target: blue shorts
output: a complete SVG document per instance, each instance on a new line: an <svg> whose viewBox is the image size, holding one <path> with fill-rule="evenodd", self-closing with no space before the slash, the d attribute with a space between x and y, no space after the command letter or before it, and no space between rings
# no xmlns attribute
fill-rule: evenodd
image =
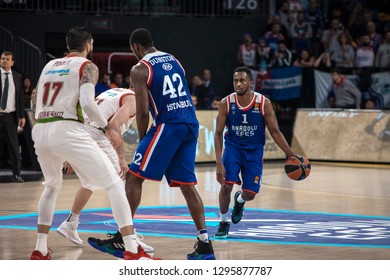
<svg viewBox="0 0 390 280"><path fill-rule="evenodd" d="M264 149L262 148L257 149L253 150L239 149L234 146L230 145L225 145L222 161L226 171L226 175L225 180L228 183L241 185L241 180L239 174L241 171L242 183L242 189L247 191L252 192L257 194L259 192L262 178L263 164L263 155Z"/></svg>
<svg viewBox="0 0 390 280"><path fill-rule="evenodd" d="M195 185L197 181L194 170L195 166L195 161L199 128L197 125L180 124L162 124L150 128L136 150L133 161L129 167L131 173L138 177L151 180L161 181L164 174L170 186L189 185Z"/></svg>

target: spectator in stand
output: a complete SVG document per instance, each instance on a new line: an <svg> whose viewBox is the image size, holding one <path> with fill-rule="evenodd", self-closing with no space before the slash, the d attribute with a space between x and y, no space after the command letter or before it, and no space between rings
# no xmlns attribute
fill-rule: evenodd
<svg viewBox="0 0 390 280"><path fill-rule="evenodd" d="M359 89L349 80L344 76L343 76L338 68L333 68L331 71L332 83L332 87L330 92L328 96L328 102L330 107L332 108L355 109L359 109L361 104L361 93Z"/></svg>
<svg viewBox="0 0 390 280"><path fill-rule="evenodd" d="M319 7L318 0L310 0L308 9L305 10L305 15L306 21L310 23L312 30L313 35L311 41L311 45L313 54L317 57L320 53L321 46L320 46L322 34L325 28L325 17L323 12L321 8Z"/></svg>
<svg viewBox="0 0 390 280"><path fill-rule="evenodd" d="M382 36L376 32L376 25L373 21L369 21L366 25L366 33L369 35L370 39L370 44L372 47L374 51L374 53L376 53L382 40Z"/></svg>
<svg viewBox="0 0 390 280"><path fill-rule="evenodd" d="M297 19L299 11L303 11L304 9L304 8L300 0L288 0L289 5L289 9L291 16L291 24L297 22Z"/></svg>
<svg viewBox="0 0 390 280"><path fill-rule="evenodd" d="M363 35L360 40L360 44L356 52L355 63L355 67L359 68L368 67L374 67L375 55L374 51L371 45L370 44L370 36L368 35Z"/></svg>
<svg viewBox="0 0 390 280"><path fill-rule="evenodd" d="M313 67L317 70L326 72L330 72L331 68L332 68L332 64L331 62L329 53L325 52L323 52L315 61Z"/></svg>
<svg viewBox="0 0 390 280"><path fill-rule="evenodd" d="M114 76L114 81L110 84L110 88L127 88L128 86L124 83L124 79L122 74L120 73L116 73Z"/></svg>
<svg viewBox="0 0 390 280"><path fill-rule="evenodd" d="M208 92L200 76L201 75L194 75L192 79L192 88L191 95L197 97L197 104L196 109L200 109L202 110L207 109L208 97Z"/></svg>
<svg viewBox="0 0 390 280"><path fill-rule="evenodd" d="M105 72L100 75L100 78L95 87L95 97L102 93L103 92L111 88L110 85L110 74L106 72Z"/></svg>
<svg viewBox="0 0 390 280"><path fill-rule="evenodd" d="M243 40L243 44L239 47L237 54L237 60L239 65L242 66L246 66L252 69L255 69L257 65L256 64L256 45L257 44L253 43L252 37L249 33L245 33L244 36Z"/></svg>
<svg viewBox="0 0 390 280"><path fill-rule="evenodd" d="M293 64L293 66L302 67L306 67L310 68L313 67L315 61L315 57L313 57L307 49L302 49L304 50L301 50L299 57L296 58Z"/></svg>
<svg viewBox="0 0 390 280"><path fill-rule="evenodd" d="M24 108L26 109L30 109L31 105L31 96L33 88L32 85L31 80L28 78L24 78L23 81L23 85L24 103Z"/></svg>
<svg viewBox="0 0 390 280"><path fill-rule="evenodd" d="M217 93L216 85L212 79L212 77L210 69L206 68L202 70L203 78L203 82L205 87L206 87L208 94L208 99L207 108L210 108L211 106L212 101L216 95Z"/></svg>
<svg viewBox="0 0 390 280"><path fill-rule="evenodd" d="M261 74L263 74L263 75L267 73L268 66L271 60L273 54L273 50L268 46L266 44L264 37L260 37L258 41L257 51L258 61L258 70L259 68Z"/></svg>
<svg viewBox="0 0 390 280"><path fill-rule="evenodd" d="M385 33L385 35L384 42L380 45L375 58L375 67L379 68L380 71L389 71L390 69L390 30Z"/></svg>
<svg viewBox="0 0 390 280"><path fill-rule="evenodd" d="M267 24L262 33L263 34L264 34L272 30L272 25L275 23L280 24L281 29L280 33L281 32L284 37L285 38L289 38L289 32L287 28L282 24L280 15L279 14L275 14L272 16L270 16L267 22Z"/></svg>
<svg viewBox="0 0 390 280"><path fill-rule="evenodd" d="M287 49L286 42L284 41L280 41L279 43L277 52L274 54L270 64L270 67L276 68L277 67L287 67L291 66L292 60L292 55L291 51Z"/></svg>
<svg viewBox="0 0 390 280"><path fill-rule="evenodd" d="M351 69L354 65L355 55L355 51L352 45L352 38L349 33L344 31L345 32L340 33L337 39L339 46L332 54L331 56L331 60L334 61L336 67L339 68L346 68Z"/></svg>
<svg viewBox="0 0 390 280"><path fill-rule="evenodd" d="M283 1L280 6L276 14L277 15L280 17L280 24L285 27L285 28L289 33L289 29L292 23L294 22L292 18L289 6L289 2L287 1Z"/></svg>
<svg viewBox="0 0 390 280"><path fill-rule="evenodd" d="M283 35L281 32L281 25L277 23L274 23L272 26L272 30L264 34L264 38L266 42L267 46L269 46L273 51L277 51L278 49L278 45L280 41L285 41L286 37L285 39Z"/></svg>
<svg viewBox="0 0 390 280"><path fill-rule="evenodd" d="M210 109L214 110L218 110L219 106L221 102L221 98L217 96L215 97L214 97L213 101L212 101Z"/></svg>
<svg viewBox="0 0 390 280"><path fill-rule="evenodd" d="M368 19L372 20L371 19L371 15L369 11L365 8L364 7L362 1L358 1L355 5L355 7L350 15L349 19L348 20L348 31L349 29L353 38L357 38L361 36L364 33L366 24Z"/></svg>
<svg viewBox="0 0 390 280"><path fill-rule="evenodd" d="M331 22L330 28L324 31L321 40L322 41L324 50L332 55L333 52L338 49L339 45L337 41L337 39L340 33L343 31L339 29L339 25L340 23L339 19L335 18L333 18Z"/></svg>
<svg viewBox="0 0 390 280"><path fill-rule="evenodd" d="M297 15L297 21L291 25L290 32L292 40L292 51L294 54L298 54L302 51L300 50L306 49L311 50L311 45L310 45L312 38L313 33L312 30L311 26L309 22L305 21L305 15L303 11L299 11Z"/></svg>

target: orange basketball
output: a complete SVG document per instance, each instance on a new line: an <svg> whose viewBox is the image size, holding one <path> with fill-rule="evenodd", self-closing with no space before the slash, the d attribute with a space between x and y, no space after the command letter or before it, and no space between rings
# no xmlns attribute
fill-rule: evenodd
<svg viewBox="0 0 390 280"><path fill-rule="evenodd" d="M299 181L304 179L309 176L311 169L311 164L308 159L304 156L295 155L288 158L285 163L285 171L288 177L293 180Z"/></svg>

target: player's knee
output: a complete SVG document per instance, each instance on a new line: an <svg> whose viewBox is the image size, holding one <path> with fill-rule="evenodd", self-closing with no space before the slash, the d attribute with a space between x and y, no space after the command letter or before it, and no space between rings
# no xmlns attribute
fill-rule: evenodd
<svg viewBox="0 0 390 280"><path fill-rule="evenodd" d="M126 193L130 191L130 189L135 188L142 188L142 184L144 180L131 174L132 173L128 173L126 180L125 187Z"/></svg>
<svg viewBox="0 0 390 280"><path fill-rule="evenodd" d="M231 191L232 193L233 185L231 184L226 184L226 183L222 185L221 188L221 192L226 195L230 195Z"/></svg>
<svg viewBox="0 0 390 280"><path fill-rule="evenodd" d="M61 182L57 181L58 182L46 183L45 182L45 187L43 195L44 195L49 198L51 198L55 196L59 193L62 183L62 180Z"/></svg>
<svg viewBox="0 0 390 280"><path fill-rule="evenodd" d="M256 196L256 193L245 191L247 190L243 190L243 195L242 193L243 198L245 201L249 201L253 200Z"/></svg>

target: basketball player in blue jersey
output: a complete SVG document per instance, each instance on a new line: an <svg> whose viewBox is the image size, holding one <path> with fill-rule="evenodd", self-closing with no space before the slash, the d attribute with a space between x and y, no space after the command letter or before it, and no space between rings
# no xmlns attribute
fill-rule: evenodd
<svg viewBox="0 0 390 280"><path fill-rule="evenodd" d="M165 176L170 187L179 187L187 203L191 215L198 231L198 238L194 252L187 255L188 260L214 260L215 256L206 228L203 202L195 187L197 180L194 172L197 141L199 126L185 76L185 72L180 63L173 55L159 51L155 48L150 31L141 28L133 31L130 37L130 47L140 62L133 67L130 74L131 83L134 87L136 99L136 119L140 143L135 153L133 161L130 166L126 182L126 189L127 197L134 215L140 203L142 191L142 184L145 179L159 181ZM149 120L149 110L153 118L152 126L148 130ZM118 235L104 242L118 242Z"/></svg>
<svg viewBox="0 0 390 280"><path fill-rule="evenodd" d="M215 234L215 238L227 238L230 226L228 219L228 213L231 193L234 184L242 185L242 191L237 191L234 196L234 205L231 215L231 219L232 223L236 224L242 219L245 202L253 200L260 189L263 167L263 156L265 141L265 129L268 128L269 132L276 143L285 153L287 157L294 155L284 136L279 129L272 105L269 99L259 93L251 91L252 79L251 71L246 65L235 69L233 76L233 84L235 92L229 95L222 100L218 110L215 135L214 137L217 168L216 173L217 181L222 185L219 194L220 220L218 229ZM224 136L224 151L223 148L223 132L226 126L226 132ZM239 176L241 171L242 183Z"/></svg>

